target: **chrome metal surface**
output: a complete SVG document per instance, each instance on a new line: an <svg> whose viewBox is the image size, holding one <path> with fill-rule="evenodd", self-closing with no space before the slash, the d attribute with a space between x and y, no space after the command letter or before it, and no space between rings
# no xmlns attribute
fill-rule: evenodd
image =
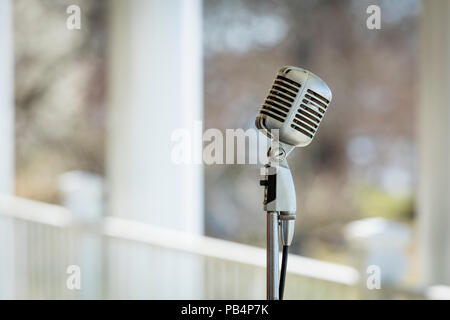
<svg viewBox="0 0 450 320"><path fill-rule="evenodd" d="M281 241L284 246L290 246L292 242L294 234L295 220L295 215L293 219L285 220L280 220L280 235Z"/></svg>
<svg viewBox="0 0 450 320"><path fill-rule="evenodd" d="M279 260L278 227L278 212L268 212L267 215L267 270L266 268L267 276L267 300L279 300Z"/></svg>
<svg viewBox="0 0 450 320"><path fill-rule="evenodd" d="M300 147L308 145L314 137L332 98L332 94L330 89L325 82L316 75L311 72L301 68L289 66L280 69L277 74L274 82L262 106L259 110L255 123L256 127L269 137L273 139L277 138L282 142L294 146Z"/></svg>

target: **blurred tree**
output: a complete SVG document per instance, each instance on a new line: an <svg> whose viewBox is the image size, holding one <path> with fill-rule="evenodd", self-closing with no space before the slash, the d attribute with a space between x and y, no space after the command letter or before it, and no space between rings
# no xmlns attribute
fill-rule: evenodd
<svg viewBox="0 0 450 320"><path fill-rule="evenodd" d="M333 91L333 101L314 141L306 148L294 151L290 161L297 190L298 208L295 248L292 252L313 255L320 251L316 243L321 243L335 250L342 243L341 226L349 220L374 214L371 204L375 198L362 190L374 190L383 197L377 197L378 207L377 213L396 218L411 217L412 193L414 178L414 122L417 82L417 32L420 4L417 0L393 2L386 1L333 1L257 0L204 1L205 73L205 106L206 128L253 128L254 117L270 86L276 71L283 65L293 65L309 69L324 79ZM258 186L259 172L257 166L215 165L206 167L206 190L207 234L264 246L265 219L262 204L262 190ZM378 4L382 12L382 30L368 30L366 26L366 9L369 4Z"/></svg>
<svg viewBox="0 0 450 320"><path fill-rule="evenodd" d="M18 195L45 201L57 202L57 178L64 171L78 169L103 173L104 110L105 72L104 58L105 54L105 1L61 1L41 0L31 1L19 0L14 2L15 44L16 147L16 170L17 174L16 191ZM66 28L66 8L74 3L81 8L81 30L70 30Z"/></svg>

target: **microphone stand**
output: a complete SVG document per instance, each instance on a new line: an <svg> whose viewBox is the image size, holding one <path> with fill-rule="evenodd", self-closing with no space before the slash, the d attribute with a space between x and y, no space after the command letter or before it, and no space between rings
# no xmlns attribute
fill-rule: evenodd
<svg viewBox="0 0 450 320"><path fill-rule="evenodd" d="M279 291L279 236L281 239L283 246L289 246L292 242L294 231L296 213L296 198L295 189L290 169L286 160L287 156L294 147L274 140L271 145L268 152L268 162L265 166L265 177L259 184L265 187L264 196L264 209L267 213L267 242L266 253L267 257L266 268L266 288L267 300L280 300Z"/></svg>

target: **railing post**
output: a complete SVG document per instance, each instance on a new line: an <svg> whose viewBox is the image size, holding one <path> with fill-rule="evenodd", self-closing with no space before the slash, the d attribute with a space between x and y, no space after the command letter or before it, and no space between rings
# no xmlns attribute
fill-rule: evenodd
<svg viewBox="0 0 450 320"><path fill-rule="evenodd" d="M360 282L362 297L363 299L391 298L391 289L401 284L404 279L409 267L409 259L407 255L407 247L410 241L410 230L407 226L381 218L370 218L352 222L347 225L346 230L346 237L350 245L353 260L360 272Z"/></svg>
<svg viewBox="0 0 450 320"><path fill-rule="evenodd" d="M100 233L100 226L103 216L103 182L101 176L79 171L71 171L63 174L60 178L60 187L62 194L62 200L63 204L73 215L80 230L76 230L79 241L75 244L77 250L72 257L75 259L69 263L80 266L81 276L81 289L78 296L83 299L98 299L102 298L102 280L103 276L102 261L103 254L102 245L102 237Z"/></svg>

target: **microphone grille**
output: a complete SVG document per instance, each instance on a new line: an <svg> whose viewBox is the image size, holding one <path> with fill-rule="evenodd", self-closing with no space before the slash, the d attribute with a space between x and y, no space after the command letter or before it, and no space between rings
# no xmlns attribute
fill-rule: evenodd
<svg viewBox="0 0 450 320"><path fill-rule="evenodd" d="M278 75L275 80L269 92L269 93L260 109L259 113L273 118L281 123L285 122L285 121L296 98L301 87L301 85L295 81L285 77L281 75Z"/></svg>
<svg viewBox="0 0 450 320"><path fill-rule="evenodd" d="M280 69L272 86L257 115L255 123L257 128L270 138L273 138L271 131L278 128L277 134L280 141L294 146L305 146L309 144L316 133L324 115L332 98L331 92L327 85L317 76L306 70L299 68L287 66Z"/></svg>
<svg viewBox="0 0 450 320"><path fill-rule="evenodd" d="M329 100L318 93L308 88L292 121L291 127L311 138L313 138L324 115L327 109L330 102Z"/></svg>

